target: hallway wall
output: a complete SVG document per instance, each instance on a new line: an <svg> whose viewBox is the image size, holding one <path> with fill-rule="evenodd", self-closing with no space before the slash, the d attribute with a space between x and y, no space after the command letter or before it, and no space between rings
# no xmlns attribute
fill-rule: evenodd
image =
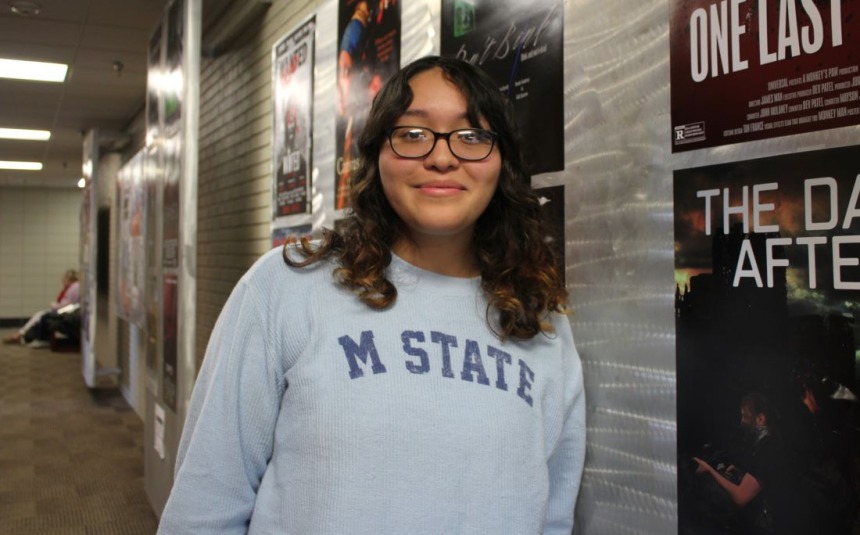
<svg viewBox="0 0 860 535"><path fill-rule="evenodd" d="M45 308L54 300L61 286L62 275L65 271L79 266L79 214L82 197L81 189L66 188L0 187L0 320L29 317L34 312Z"/></svg>

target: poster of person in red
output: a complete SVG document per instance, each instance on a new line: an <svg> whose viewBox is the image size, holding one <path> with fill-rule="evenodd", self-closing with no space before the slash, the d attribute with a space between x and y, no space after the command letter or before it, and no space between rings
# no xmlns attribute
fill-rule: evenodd
<svg viewBox="0 0 860 535"><path fill-rule="evenodd" d="M673 152L677 152L860 124L860 55L860 0L672 0L670 6L671 135Z"/></svg>
<svg viewBox="0 0 860 535"><path fill-rule="evenodd" d="M857 534L860 408L857 395L860 390L860 320L860 146L793 154L676 171L674 175L675 236L678 494L679 533Z"/></svg>
<svg viewBox="0 0 860 535"><path fill-rule="evenodd" d="M277 218L310 211L311 171L312 167L314 66L315 18L311 17L273 46L273 141L273 230L283 226Z"/></svg>
<svg viewBox="0 0 860 535"><path fill-rule="evenodd" d="M352 173L358 166L358 151L356 145L365 123L373 98L383 85L400 67L401 10L399 0L338 0L338 34L336 114L335 210L349 207L349 181Z"/></svg>

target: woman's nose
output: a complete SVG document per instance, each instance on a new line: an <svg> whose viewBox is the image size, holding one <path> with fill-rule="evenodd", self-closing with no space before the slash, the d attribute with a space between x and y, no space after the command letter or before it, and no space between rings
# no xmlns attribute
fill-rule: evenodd
<svg viewBox="0 0 860 535"><path fill-rule="evenodd" d="M424 161L425 167L435 168L439 170L446 170L459 167L460 161L451 151L446 138L439 137L432 151L425 157Z"/></svg>

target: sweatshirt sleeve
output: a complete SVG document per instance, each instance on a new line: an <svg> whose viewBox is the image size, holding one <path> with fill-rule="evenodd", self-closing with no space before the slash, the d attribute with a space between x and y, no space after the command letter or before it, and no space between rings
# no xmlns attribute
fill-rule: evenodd
<svg viewBox="0 0 860 535"><path fill-rule="evenodd" d="M568 535L572 534L575 508L583 471L586 441L585 402L581 361L570 337L567 380L565 392L565 406L564 421L559 442L549 458L548 465L550 485L545 535Z"/></svg>
<svg viewBox="0 0 860 535"><path fill-rule="evenodd" d="M261 480L272 453L274 432L282 397L286 387L282 359L277 358L276 344L267 334L268 328L262 310L265 306L244 277L231 294L214 328L192 396L177 455L174 484L160 522L158 534L230 534L247 532Z"/></svg>
<svg viewBox="0 0 860 535"><path fill-rule="evenodd" d="M52 304L51 309L56 310L70 304L75 304L80 302L80 285L78 281L71 283L64 293L61 299L57 302Z"/></svg>

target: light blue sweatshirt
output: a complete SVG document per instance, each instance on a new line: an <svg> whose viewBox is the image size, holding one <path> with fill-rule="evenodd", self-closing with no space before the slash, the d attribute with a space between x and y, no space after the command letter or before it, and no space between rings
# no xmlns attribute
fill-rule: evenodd
<svg viewBox="0 0 860 535"><path fill-rule="evenodd" d="M158 534L431 534L570 534L582 470L585 445L584 399L581 366L566 316L552 315L556 332L526 341L501 341L488 329L480 280L447 277L421 270L395 256L387 274L399 291L394 306L375 312L332 281L332 262L299 269L285 266L278 248L263 256L239 281L215 326L192 397L178 455L174 486L161 520Z"/></svg>

